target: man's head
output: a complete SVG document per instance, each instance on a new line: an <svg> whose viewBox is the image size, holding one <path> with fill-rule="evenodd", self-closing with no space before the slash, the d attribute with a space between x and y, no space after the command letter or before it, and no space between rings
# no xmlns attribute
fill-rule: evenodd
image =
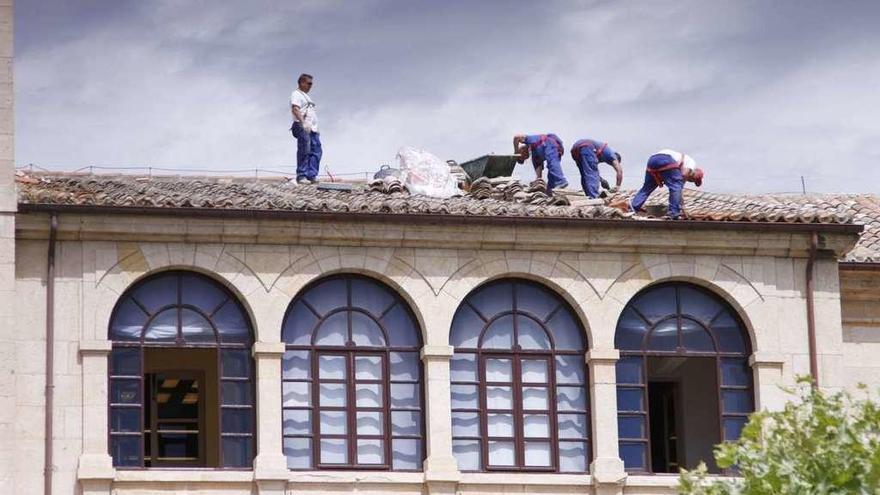
<svg viewBox="0 0 880 495"><path fill-rule="evenodd" d="M696 168L692 169L686 169L685 180L694 183L698 187L702 186L702 182L704 175L704 171L700 168Z"/></svg>
<svg viewBox="0 0 880 495"><path fill-rule="evenodd" d="M518 146L518 154L517 163L524 163L530 156L529 146L523 143Z"/></svg>
<svg viewBox="0 0 880 495"><path fill-rule="evenodd" d="M304 73L299 76L298 81L298 86L300 90L307 93L311 89L313 82L313 76L309 74Z"/></svg>

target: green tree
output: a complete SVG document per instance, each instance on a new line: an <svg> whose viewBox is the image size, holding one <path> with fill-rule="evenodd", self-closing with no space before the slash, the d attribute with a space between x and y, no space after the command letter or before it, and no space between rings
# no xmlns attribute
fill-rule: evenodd
<svg viewBox="0 0 880 495"><path fill-rule="evenodd" d="M734 468L739 472L737 477L714 478L707 476L705 464L692 471L682 470L678 493L692 495L768 495L847 494L880 495L880 405L861 387L863 399L846 392L829 394L812 388L808 378L801 378L796 389L786 391L797 396L780 412L754 412L737 442L722 443L715 448L715 458L721 469Z"/></svg>

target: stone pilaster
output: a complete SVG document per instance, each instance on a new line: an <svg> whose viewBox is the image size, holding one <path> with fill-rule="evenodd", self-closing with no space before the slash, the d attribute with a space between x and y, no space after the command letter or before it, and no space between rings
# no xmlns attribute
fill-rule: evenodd
<svg viewBox="0 0 880 495"><path fill-rule="evenodd" d="M781 387L783 383L783 368L786 358L782 355L769 352L759 351L750 356L749 363L753 371L756 410L780 411L788 400L785 392Z"/></svg>
<svg viewBox="0 0 880 495"><path fill-rule="evenodd" d="M257 424L259 428L257 435L257 455L254 462L254 473L259 495L284 495L288 477L286 458L283 452L281 387L282 360L286 345L282 342L256 342L253 347L256 369L256 390Z"/></svg>
<svg viewBox="0 0 880 495"><path fill-rule="evenodd" d="M15 336L16 332L14 303L15 298L15 213L17 206L14 180L13 47L13 0L0 0L0 375L6 380L14 379L16 367ZM16 405L16 387L0 387L0 493L13 493L17 492L15 483L16 429L15 425Z"/></svg>
<svg viewBox="0 0 880 495"><path fill-rule="evenodd" d="M453 352L453 346L427 345L421 350L425 380L425 419L427 426L427 457L424 464L424 469L429 491L443 491L447 484L455 484L460 477L457 463L452 452L450 381L450 362Z"/></svg>
<svg viewBox="0 0 880 495"><path fill-rule="evenodd" d="M586 360L589 368L592 409L591 417L592 427L593 460L590 470L593 478L596 494L609 495L623 494L623 485L626 479L623 461L619 458L617 416L616 363L619 358L619 352L615 349L593 349L587 353Z"/></svg>
<svg viewBox="0 0 880 495"><path fill-rule="evenodd" d="M109 452L108 427L108 357L112 349L111 342L106 340L80 342L79 351L82 365L83 401L83 428L82 451L79 458L77 477L85 494L109 493L110 487L115 476L115 472Z"/></svg>

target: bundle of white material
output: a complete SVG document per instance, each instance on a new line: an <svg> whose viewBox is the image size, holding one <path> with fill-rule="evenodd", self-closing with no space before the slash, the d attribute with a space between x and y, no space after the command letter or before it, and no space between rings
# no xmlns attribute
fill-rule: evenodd
<svg viewBox="0 0 880 495"><path fill-rule="evenodd" d="M448 164L436 156L426 151L407 146L400 149L397 156L405 185L411 194L418 194L438 198L447 198L462 194L457 185L457 181L450 172Z"/></svg>

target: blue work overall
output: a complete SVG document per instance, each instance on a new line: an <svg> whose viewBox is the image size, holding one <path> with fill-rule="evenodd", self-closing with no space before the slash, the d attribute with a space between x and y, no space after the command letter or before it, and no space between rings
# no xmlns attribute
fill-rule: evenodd
<svg viewBox="0 0 880 495"><path fill-rule="evenodd" d="M612 164L616 158L615 153L607 144L588 139L583 139L575 142L571 150L571 154L579 170L581 178L581 185L586 196L594 199L599 197L600 189L600 176L598 165L600 163Z"/></svg>
<svg viewBox="0 0 880 495"><path fill-rule="evenodd" d="M667 186L669 194L669 204L667 216L673 218L679 218L681 212L682 192L685 181L681 169L683 163L666 154L655 154L649 158L643 186L637 193L630 204L632 211L639 211L653 191L658 187Z"/></svg>
<svg viewBox="0 0 880 495"><path fill-rule="evenodd" d="M563 149L563 144L560 138L554 134L546 134L544 135L529 135L525 137L525 144L529 145L532 162L535 168L542 166L545 162L548 170L548 175L547 186L548 192L558 187L567 187L568 183L564 176L561 166L560 158Z"/></svg>
<svg viewBox="0 0 880 495"><path fill-rule="evenodd" d="M299 121L293 123L291 130L292 134L297 140L297 167L296 174L297 180L306 179L313 181L318 176L320 162L322 155L322 147L320 139L320 134L317 132L306 132Z"/></svg>

